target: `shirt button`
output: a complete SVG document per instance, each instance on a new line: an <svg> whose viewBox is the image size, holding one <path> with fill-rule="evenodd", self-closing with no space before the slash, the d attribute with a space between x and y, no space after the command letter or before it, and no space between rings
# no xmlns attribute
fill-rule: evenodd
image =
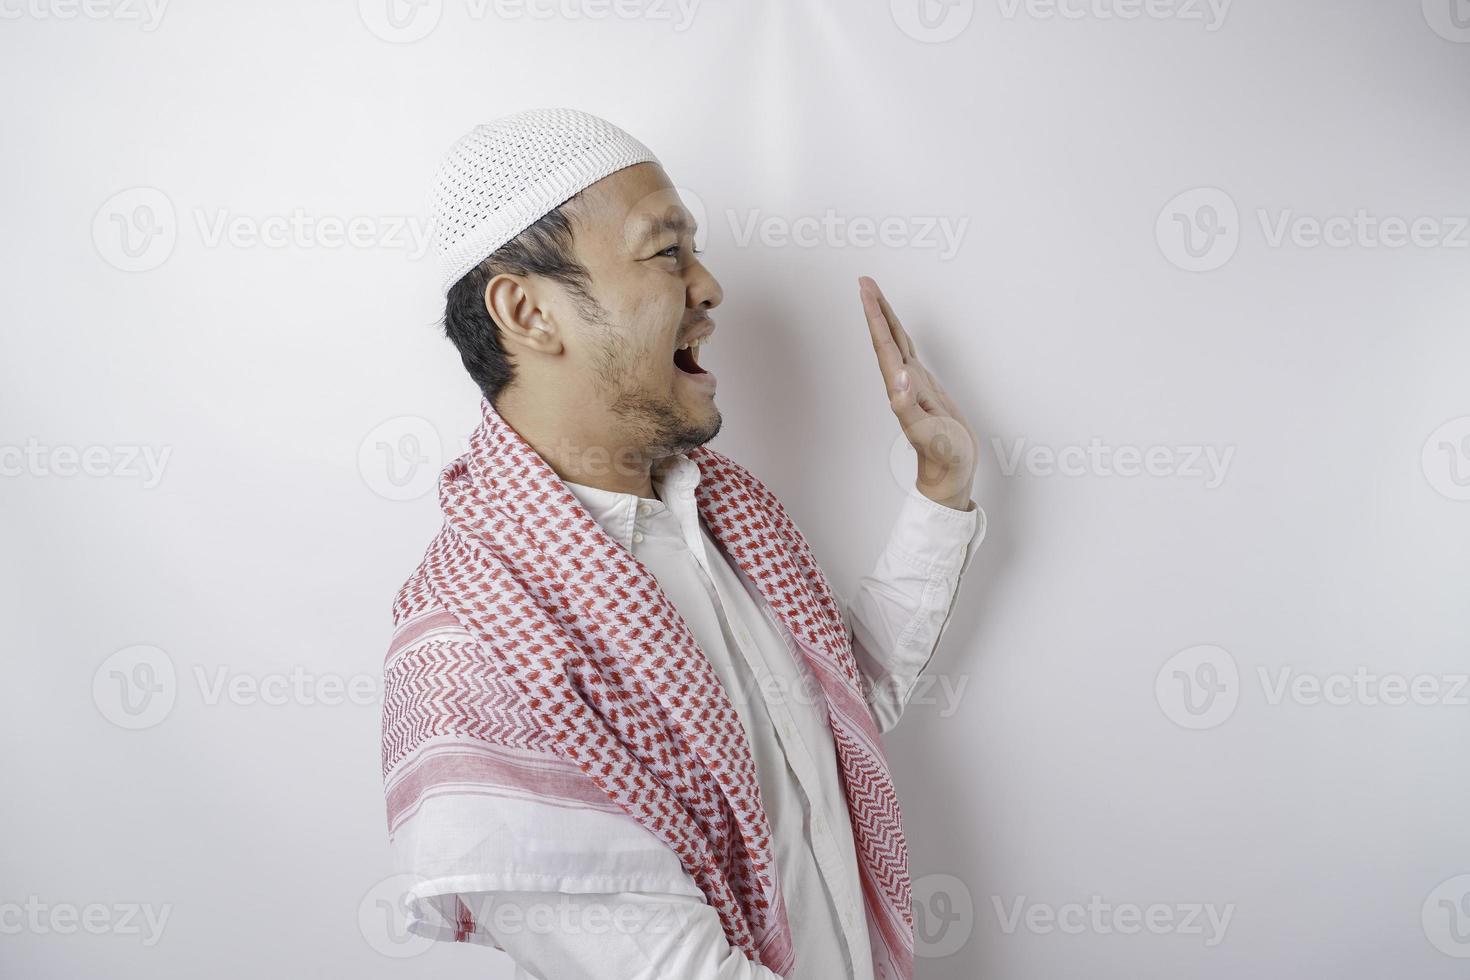
<svg viewBox="0 0 1470 980"><path fill-rule="evenodd" d="M647 504L640 504L638 507L637 512L639 516L646 516L650 514L652 508Z"/></svg>
<svg viewBox="0 0 1470 980"><path fill-rule="evenodd" d="M636 543L641 543L644 539L644 535L640 532L635 531L632 536L632 540Z"/></svg>

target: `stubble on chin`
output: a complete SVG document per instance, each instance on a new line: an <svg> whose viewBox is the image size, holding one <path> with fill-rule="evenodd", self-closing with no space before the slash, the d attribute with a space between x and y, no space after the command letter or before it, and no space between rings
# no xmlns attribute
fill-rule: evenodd
<svg viewBox="0 0 1470 980"><path fill-rule="evenodd" d="M648 392L642 387L640 368L656 355L653 351L632 349L623 337L603 320L603 343L596 359L596 373L602 397L630 441L640 446L648 457L655 459L687 452L712 440L720 430L723 421L718 409L714 409L712 418L702 421L691 420L679 400L671 393L659 395Z"/></svg>

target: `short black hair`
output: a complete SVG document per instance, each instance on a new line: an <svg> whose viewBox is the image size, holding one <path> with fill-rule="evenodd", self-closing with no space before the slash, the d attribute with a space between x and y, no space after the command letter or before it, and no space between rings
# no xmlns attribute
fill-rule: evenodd
<svg viewBox="0 0 1470 980"><path fill-rule="evenodd" d="M560 282L593 311L599 306L590 294L591 274L576 258L573 246L573 226L568 207L575 197L545 215L485 259L451 287L447 297L443 323L445 334L458 350L466 370L492 405L502 390L514 380L514 365L501 340L500 327L486 307L485 290L491 279L500 274L538 275Z"/></svg>

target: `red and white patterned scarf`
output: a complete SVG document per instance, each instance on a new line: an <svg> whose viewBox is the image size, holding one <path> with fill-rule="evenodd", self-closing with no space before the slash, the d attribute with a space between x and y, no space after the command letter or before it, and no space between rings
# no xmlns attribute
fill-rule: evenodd
<svg viewBox="0 0 1470 980"><path fill-rule="evenodd" d="M770 830L746 736L733 704L690 631L649 570L603 529L555 472L488 403L482 401L483 418L466 453L443 470L439 487L445 523L394 604L395 625L439 615L463 628L478 642L390 658L385 677L383 764L389 791L390 827L439 781L514 780L520 792L567 796L565 771L582 781L581 793L614 804L671 848L720 918L730 944L782 975L796 956L776 873ZM688 453L701 470L696 496L700 517L724 552L755 586L788 631L825 693L855 841L878 980L909 980L914 956L911 888L899 805L837 601L802 535L773 494L748 471L706 446ZM535 767L496 773L493 752L467 768L462 757L443 762L444 774L420 763L412 779L396 778L427 742L447 738L553 758L563 769L557 785L536 786Z"/></svg>

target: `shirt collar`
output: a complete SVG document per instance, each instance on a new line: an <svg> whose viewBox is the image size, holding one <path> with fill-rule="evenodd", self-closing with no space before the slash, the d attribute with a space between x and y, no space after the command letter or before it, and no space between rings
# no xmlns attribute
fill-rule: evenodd
<svg viewBox="0 0 1470 980"><path fill-rule="evenodd" d="M566 481L566 485L601 526L630 552L634 550L634 536L640 522L666 508L683 522L686 515L695 507L694 492L701 476L698 464L681 452L655 462L651 475L656 496L652 498Z"/></svg>

